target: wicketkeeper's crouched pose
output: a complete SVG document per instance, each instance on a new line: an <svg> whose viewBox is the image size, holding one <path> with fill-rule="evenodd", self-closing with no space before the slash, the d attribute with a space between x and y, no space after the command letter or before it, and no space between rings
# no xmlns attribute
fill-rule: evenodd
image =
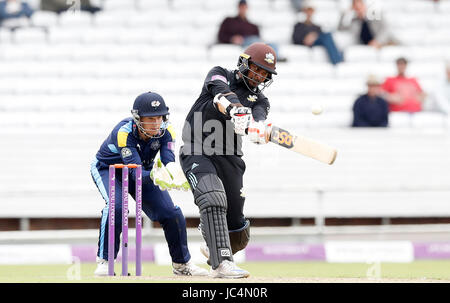
<svg viewBox="0 0 450 303"><path fill-rule="evenodd" d="M242 136L247 135L252 142L259 144L268 143L267 125L266 121L270 106L267 98L262 94L262 90L272 82L272 74L275 74L276 56L275 51L268 45L261 43L253 43L239 57L238 68L231 71L218 66L211 69L207 76L201 93L188 114L183 131L183 145L180 151L180 162L190 186L200 213L200 228L207 247L202 247L202 253L207 257L212 269L211 276L221 278L243 278L249 276L249 272L236 266L233 261L233 255L247 246L250 236L249 229L250 223L243 213L243 209L245 198L243 190L243 176L245 169L241 148Z"/></svg>
<svg viewBox="0 0 450 303"><path fill-rule="evenodd" d="M106 203L102 213L98 245L96 275L102 276L108 274L108 259L117 257L120 246L120 239L122 220L122 208L121 203L116 203L115 212L115 241L114 256L108 256L109 176L109 164L142 164L142 210L153 221L158 221L162 225L172 261L174 274L181 275L208 275L208 271L190 262L191 257L188 249L185 218L180 208L174 205L166 189L182 189L187 190L189 186L179 166L175 164L174 146L175 142L175 135L168 121L169 110L161 96L157 93L149 92L137 97L133 105L132 116L123 120L116 125L101 146L91 166L91 174L96 185ZM122 201L122 176L120 172L116 176L116 201ZM135 169L130 169L129 184L129 192L135 199L135 182L136 178ZM159 151L160 159L154 159Z"/></svg>

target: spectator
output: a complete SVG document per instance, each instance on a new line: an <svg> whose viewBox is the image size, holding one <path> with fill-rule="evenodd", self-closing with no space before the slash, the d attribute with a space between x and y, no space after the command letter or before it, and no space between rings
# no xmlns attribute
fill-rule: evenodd
<svg viewBox="0 0 450 303"><path fill-rule="evenodd" d="M293 8L295 12L301 12L303 7L302 2L304 1L302 0L290 0L292 8Z"/></svg>
<svg viewBox="0 0 450 303"><path fill-rule="evenodd" d="M294 26L293 37L293 44L303 45L311 47L316 46L323 46L326 50L328 54L330 60L332 64L336 64L343 61L343 57L341 52L337 48L331 33L326 33L322 31L321 27L313 23L312 19L315 9L311 1L307 0L304 3L302 10L306 16L306 20L303 22L299 22Z"/></svg>
<svg viewBox="0 0 450 303"><path fill-rule="evenodd" d="M364 0L352 0L352 6L351 10L344 12L341 16L338 27L338 31L348 31L351 35L354 44L359 44L368 45L376 48L380 48L387 45L394 45L399 44L398 40L393 35L389 29L385 18L379 10L371 9L374 10L369 12Z"/></svg>
<svg viewBox="0 0 450 303"><path fill-rule="evenodd" d="M242 46L244 48L255 42L262 42L258 26L248 21L247 16L248 5L246 0L240 0L238 3L238 15L234 17L229 17L225 18L220 27L218 34L218 42L226 44L234 44ZM274 50L278 56L279 55L278 48L276 44L272 43L268 43ZM278 62L282 62L287 60L284 58L278 58Z"/></svg>
<svg viewBox="0 0 450 303"><path fill-rule="evenodd" d="M422 104L426 96L416 79L406 77L407 60L402 57L396 60L398 74L394 77L388 77L382 85L382 89L386 92L386 98L390 106L390 111L418 112L422 110Z"/></svg>
<svg viewBox="0 0 450 303"><path fill-rule="evenodd" d="M352 127L388 127L388 117L389 109L387 101L384 98L380 96L380 87L381 83L375 76L371 75L368 79L366 83L368 88L367 93L359 97L355 102L353 106L353 120Z"/></svg>
<svg viewBox="0 0 450 303"><path fill-rule="evenodd" d="M59 14L65 11L66 11L73 6L73 2L72 4L71 1L65 0L41 0L41 7L40 5L41 10L46 11L51 11ZM98 7L91 4L89 0L79 0L80 4L79 9L83 11L86 11L91 13L94 14L101 10L102 9Z"/></svg>
<svg viewBox="0 0 450 303"><path fill-rule="evenodd" d="M29 25L29 19L34 12L31 8L26 2L19 0L8 0L0 2L0 25L10 28L15 28Z"/></svg>
<svg viewBox="0 0 450 303"><path fill-rule="evenodd" d="M444 113L448 115L450 114L450 61L448 61L445 67L446 71L446 75L442 82L440 82L438 86L437 86L433 95L433 105L434 105L432 109Z"/></svg>

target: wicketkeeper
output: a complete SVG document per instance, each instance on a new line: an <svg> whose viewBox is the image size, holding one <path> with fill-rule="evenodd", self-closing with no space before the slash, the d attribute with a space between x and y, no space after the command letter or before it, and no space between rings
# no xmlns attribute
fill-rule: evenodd
<svg viewBox="0 0 450 303"><path fill-rule="evenodd" d="M122 220L122 210L121 203L116 203L115 214L115 241L114 256L108 256L108 242L109 200L108 196L109 188L109 164L128 164L132 163L142 165L142 211L153 221L157 221L162 225L172 261L173 273L177 275L193 275L200 276L207 275L208 271L190 262L191 257L188 249L185 218L180 208L174 205L167 190L174 189L188 190L189 186L183 174L179 165L175 163L174 149L175 143L175 134L168 120L169 110L161 96L153 92L149 92L139 95L136 99L131 112L133 116L123 120L116 125L101 146L91 166L92 177L106 204L102 211L97 256L97 268L94 275L104 276L108 274L108 259L117 257L120 245L120 239ZM135 182L136 178L135 169L130 169L129 182L129 192L135 199ZM121 201L122 192L121 173L116 175L116 201ZM155 158L159 152L161 158Z"/></svg>

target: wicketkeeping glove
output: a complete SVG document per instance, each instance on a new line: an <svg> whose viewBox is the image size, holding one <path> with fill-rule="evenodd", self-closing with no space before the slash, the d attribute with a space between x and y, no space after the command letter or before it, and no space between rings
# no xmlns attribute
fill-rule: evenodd
<svg viewBox="0 0 450 303"><path fill-rule="evenodd" d="M172 188L175 189L180 190L187 191L191 188L180 166L174 162L171 162L166 165L166 167L172 178Z"/></svg>
<svg viewBox="0 0 450 303"><path fill-rule="evenodd" d="M171 189L173 180L171 175L159 158L154 162L154 163L153 167L150 173L150 177L153 181L155 185L159 187L162 191Z"/></svg>

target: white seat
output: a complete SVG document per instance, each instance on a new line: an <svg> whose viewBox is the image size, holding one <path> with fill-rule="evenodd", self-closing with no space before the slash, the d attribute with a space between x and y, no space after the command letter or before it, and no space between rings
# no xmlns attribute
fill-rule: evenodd
<svg viewBox="0 0 450 303"><path fill-rule="evenodd" d="M156 10L168 10L169 8L169 1L158 1L138 0L134 0L137 4L137 9L141 11Z"/></svg>
<svg viewBox="0 0 450 303"><path fill-rule="evenodd" d="M424 128L445 128L447 125L446 116L441 113L425 112L418 112L420 113L415 113L412 117L412 126L414 127L423 129Z"/></svg>
<svg viewBox="0 0 450 303"><path fill-rule="evenodd" d="M374 65L378 63L371 63L373 64L366 63L364 69L361 68L361 64L359 63L344 62L339 64L338 64L336 68L336 77L341 79L348 78L355 78L359 77L361 78L365 78L370 74L375 74Z"/></svg>
<svg viewBox="0 0 450 303"><path fill-rule="evenodd" d="M124 45L136 46L140 47L150 45L153 41L152 37L153 35L153 31L151 28L147 28L143 27L144 28L140 28L131 30L122 30L121 29L120 34L117 35L116 39L117 43Z"/></svg>
<svg viewBox="0 0 450 303"><path fill-rule="evenodd" d="M437 7L440 12L445 14L446 13L450 13L450 3L447 1L440 1L437 3Z"/></svg>
<svg viewBox="0 0 450 303"><path fill-rule="evenodd" d="M437 62L435 63L431 62L423 63L419 63L414 61L409 64L407 72L409 75L420 78L433 78L437 81L444 78L444 74L445 70L444 68L445 64L442 62Z"/></svg>
<svg viewBox="0 0 450 303"><path fill-rule="evenodd" d="M102 7L103 11L112 11L135 10L138 3L134 0L125 1L121 0L107 0L102 2Z"/></svg>
<svg viewBox="0 0 450 303"><path fill-rule="evenodd" d="M238 57L241 53L243 50L240 46L231 44L214 44L209 50L209 60L213 61L217 61L221 62L226 61L233 61L237 63Z"/></svg>
<svg viewBox="0 0 450 303"><path fill-rule="evenodd" d="M356 77L358 78L335 79L326 84L330 88L328 88L331 94L339 96L355 95L363 93L367 90L365 82L366 82L366 78Z"/></svg>
<svg viewBox="0 0 450 303"><path fill-rule="evenodd" d="M280 53L289 60L291 60L295 62L306 62L310 60L311 56L311 49L308 47L301 45L296 45L288 43L289 44L284 44L280 45Z"/></svg>
<svg viewBox="0 0 450 303"><path fill-rule="evenodd" d="M323 47L313 47L312 50L312 60L316 62L329 62L329 57L326 51Z"/></svg>
<svg viewBox="0 0 450 303"><path fill-rule="evenodd" d="M49 33L49 42L52 44L69 44L80 43L83 35L84 34L84 30L82 30L76 27L55 27L57 28L52 28Z"/></svg>
<svg viewBox="0 0 450 303"><path fill-rule="evenodd" d="M339 11L334 9L335 10L321 10L319 8L313 16L313 20L316 24L320 25L322 30L325 32L333 32L337 29L340 17ZM321 1L316 2L319 3L323 1ZM335 5L334 1L332 1L334 4Z"/></svg>
<svg viewBox="0 0 450 303"><path fill-rule="evenodd" d="M427 22L433 29L433 31L438 31L442 29L449 28L450 26L450 19L448 18L448 14L444 14L443 13L439 14L433 14L432 18L428 18Z"/></svg>
<svg viewBox="0 0 450 303"><path fill-rule="evenodd" d="M184 37L185 43L191 46L201 46L205 48L205 49L210 46L216 43L217 39L218 29L214 26L210 26L208 27L192 27L187 31L184 32Z"/></svg>
<svg viewBox="0 0 450 303"><path fill-rule="evenodd" d="M118 28L126 26L128 19L129 21L129 16L123 16L123 14L116 14L104 12L95 15L94 22L95 26L102 28Z"/></svg>
<svg viewBox="0 0 450 303"><path fill-rule="evenodd" d="M336 31L334 32L333 33L333 38L338 49L343 50L347 49L346 48L355 44L353 36L350 33L342 31Z"/></svg>
<svg viewBox="0 0 450 303"><path fill-rule="evenodd" d="M28 28L24 28L16 30L13 35L13 40L15 43L24 44L46 44L48 35L46 30L42 28L35 28L32 27Z"/></svg>
<svg viewBox="0 0 450 303"><path fill-rule="evenodd" d="M435 11L435 4L433 1L413 0L412 1L408 1L407 5L404 6L405 11L408 12L412 13L421 14L434 13Z"/></svg>
<svg viewBox="0 0 450 303"><path fill-rule="evenodd" d="M260 36L265 43L287 44L292 42L292 26L291 24L283 26L281 25L274 26L270 26L266 25L260 28Z"/></svg>
<svg viewBox="0 0 450 303"><path fill-rule="evenodd" d="M204 8L209 11L224 11L228 13L229 14L236 14L237 10L237 3L236 3L232 1L205 1L204 4Z"/></svg>
<svg viewBox="0 0 450 303"><path fill-rule="evenodd" d="M116 43L121 35L127 34L122 31L115 28L89 28L91 29L85 31L83 35L81 37L81 42L89 45L96 44Z"/></svg>
<svg viewBox="0 0 450 303"><path fill-rule="evenodd" d="M70 27L83 28L90 27L93 23L94 22L92 14L84 11L75 11L77 12L70 11L66 11L68 12L61 13L59 18L59 22L60 26L65 27Z"/></svg>
<svg viewBox="0 0 450 303"><path fill-rule="evenodd" d="M171 8L175 10L176 11L180 11L184 12L189 11L193 11L191 12L202 10L204 6L204 4L203 6L204 1L194 0L175 0L171 2Z"/></svg>
<svg viewBox="0 0 450 303"><path fill-rule="evenodd" d="M3 28L0 28L0 43L3 45L11 43L11 31Z"/></svg>
<svg viewBox="0 0 450 303"><path fill-rule="evenodd" d="M389 126L393 128L410 128L412 125L412 117L410 113L400 112L390 112L388 117L389 121Z"/></svg>
<svg viewBox="0 0 450 303"><path fill-rule="evenodd" d="M47 11L37 11L33 13L32 17L32 21L33 25L38 26L55 27L58 23L58 16L56 13Z"/></svg>
<svg viewBox="0 0 450 303"><path fill-rule="evenodd" d="M419 46L414 46L416 47L411 47L407 54L409 59L413 62L420 63L430 63L439 62L445 60L445 57L446 53L444 48L442 47Z"/></svg>
<svg viewBox="0 0 450 303"><path fill-rule="evenodd" d="M398 38L402 44L408 45L417 46L423 45L425 37L429 34L429 33L428 29L415 29L411 30L409 27L408 29L400 30L396 30L394 33Z"/></svg>
<svg viewBox="0 0 450 303"><path fill-rule="evenodd" d="M399 58L400 57L405 57L407 58L411 53L411 49L410 47L400 46L388 46L381 48L379 52L379 60L382 62L390 62L395 65L395 60Z"/></svg>
<svg viewBox="0 0 450 303"><path fill-rule="evenodd" d="M356 46L351 46L345 49L345 61L348 62L372 62L377 61L378 57L378 51L374 48L370 46L360 45L354 45Z"/></svg>
<svg viewBox="0 0 450 303"><path fill-rule="evenodd" d="M45 48L43 45L25 44L20 45L14 44L3 45L0 49L0 56L3 60L10 61L18 61L22 62L29 61L33 61L39 58L39 54L42 49Z"/></svg>
<svg viewBox="0 0 450 303"><path fill-rule="evenodd" d="M428 35L425 37L424 41L428 47L433 48L440 48L444 46L450 46L450 39L449 34L450 36L450 30L448 30L449 27L445 25L442 29L433 31Z"/></svg>
<svg viewBox="0 0 450 303"><path fill-rule="evenodd" d="M168 28L164 31L156 31L152 33L151 37L151 41L153 44L160 45L176 45L183 44L184 42L184 35L182 31L176 28Z"/></svg>

